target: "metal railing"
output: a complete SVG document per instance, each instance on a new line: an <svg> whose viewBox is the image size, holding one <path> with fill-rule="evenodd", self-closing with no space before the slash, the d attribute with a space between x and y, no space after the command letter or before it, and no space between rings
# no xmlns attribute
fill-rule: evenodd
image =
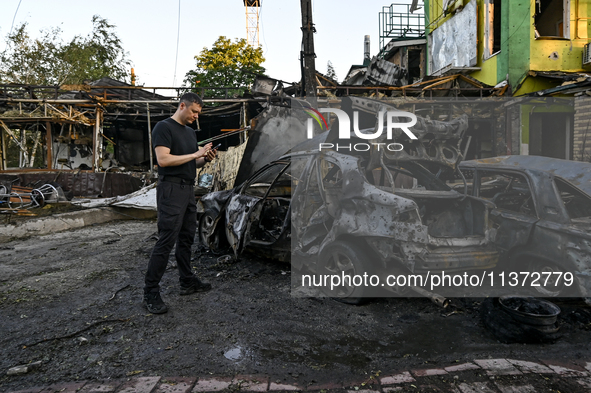
<svg viewBox="0 0 591 393"><path fill-rule="evenodd" d="M423 13L411 12L411 4L403 4L393 3L389 6L384 6L379 14L379 29L380 37L379 41L380 51L382 51L389 41L393 39L416 39L425 37L425 18Z"/></svg>

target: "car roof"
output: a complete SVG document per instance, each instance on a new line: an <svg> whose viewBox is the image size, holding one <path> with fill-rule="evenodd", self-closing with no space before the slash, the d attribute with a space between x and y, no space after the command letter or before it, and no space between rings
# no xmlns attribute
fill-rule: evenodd
<svg viewBox="0 0 591 393"><path fill-rule="evenodd" d="M460 168L466 168L470 167L477 168L489 168L515 170L524 171L539 175L543 173L560 177L567 180L591 196L591 163L559 159L555 158L529 155L512 155L510 156L503 156L474 160L464 161L460 163Z"/></svg>

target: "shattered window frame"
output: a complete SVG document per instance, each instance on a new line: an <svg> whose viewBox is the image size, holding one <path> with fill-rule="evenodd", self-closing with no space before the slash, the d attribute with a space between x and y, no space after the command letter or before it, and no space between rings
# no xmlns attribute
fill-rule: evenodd
<svg viewBox="0 0 591 393"><path fill-rule="evenodd" d="M535 39L570 39L570 0L535 0L533 13L534 23L534 29ZM547 25L548 21L546 21L548 15L554 16L558 14L562 14L562 19L556 20L554 26L555 30L555 34L548 34L550 27ZM561 13L555 12L555 11L550 7L557 4L561 4ZM562 31L560 32L560 26L562 26ZM543 11L541 7L545 7ZM551 20L554 21L553 17Z"/></svg>
<svg viewBox="0 0 591 393"><path fill-rule="evenodd" d="M392 174L394 182L394 188L398 190L423 190L426 192L438 192L442 191L446 192L454 189L452 187L423 165L416 162L409 161L404 163L390 162L385 163L386 169ZM405 187L403 182L397 182L399 175L407 176L405 177L412 182L412 187ZM392 183L387 184L384 181L384 184L376 184L377 187L381 188L392 189ZM385 181L390 182L389 176L385 176Z"/></svg>
<svg viewBox="0 0 591 393"><path fill-rule="evenodd" d="M501 4L503 0L487 0L485 3L485 20L486 18L485 29L484 49L483 58L486 60L495 56L501 52L501 21L502 17L501 12L502 8Z"/></svg>
<svg viewBox="0 0 591 393"><path fill-rule="evenodd" d="M571 221L575 221L579 219L589 219L591 216L591 199L588 195L566 180L559 177L555 177L553 183L558 196L564 207L567 216ZM567 201L566 193L570 194ZM573 202L577 202L576 206L573 206ZM579 214L582 212L586 212L583 214Z"/></svg>
<svg viewBox="0 0 591 393"><path fill-rule="evenodd" d="M343 179L342 171L338 163L331 159L326 157L319 157L318 160L321 163L316 167L318 168L322 186L322 191L325 192L327 191L327 186L331 188L338 187L342 187L341 183Z"/></svg>
<svg viewBox="0 0 591 393"><path fill-rule="evenodd" d="M244 186L245 187L241 190L241 194L251 197L259 198L264 199L273 185L276 181L286 169L290 165L285 163L276 163L260 173ZM260 181L264 176L265 178L271 174L272 174L271 170L275 168L280 168L276 175L268 182L261 183ZM258 189L262 190L264 188L265 190L262 194L249 192L249 190L253 190ZM257 187L253 187L258 184L260 185Z"/></svg>
<svg viewBox="0 0 591 393"><path fill-rule="evenodd" d="M302 222L308 222L314 214L325 202L320 187L318 168L318 159L316 158L310 160L304 172L304 184L302 184L303 196L304 200L303 205L305 207L302 212Z"/></svg>
<svg viewBox="0 0 591 393"><path fill-rule="evenodd" d="M511 212L515 214L522 214L531 217L539 218L539 213L538 202L530 180L526 174L514 171L504 170L500 170L478 169L473 178L474 196L488 200L494 203L498 209ZM489 191L486 197L482 195L483 184L492 185L499 180L498 176L510 178L507 184L503 184L499 187L491 188L495 194L491 196ZM521 198L518 203L513 203L513 206L520 207L517 209L513 209L511 203L500 204L504 197L508 197ZM522 182L518 182L517 184L527 185L528 194L514 187L514 180L521 178ZM483 178L493 178L491 181L482 182Z"/></svg>

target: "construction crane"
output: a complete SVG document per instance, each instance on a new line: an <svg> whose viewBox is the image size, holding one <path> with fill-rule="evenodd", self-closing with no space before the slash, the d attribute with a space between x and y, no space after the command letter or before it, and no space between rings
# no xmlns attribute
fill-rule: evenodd
<svg viewBox="0 0 591 393"><path fill-rule="evenodd" d="M259 48L259 16L261 5L262 0L242 0L245 6L246 20L246 30L247 40L248 44L255 48Z"/></svg>

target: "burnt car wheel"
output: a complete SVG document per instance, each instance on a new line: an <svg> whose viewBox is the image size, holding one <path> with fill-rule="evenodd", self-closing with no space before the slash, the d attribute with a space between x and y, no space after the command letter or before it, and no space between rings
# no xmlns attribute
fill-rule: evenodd
<svg viewBox="0 0 591 393"><path fill-rule="evenodd" d="M222 251L222 243L221 238L220 231L216 229L216 220L217 216L214 212L206 211L201 217L199 221L198 231L199 235L199 239L201 243L207 247L213 252L217 252Z"/></svg>
<svg viewBox="0 0 591 393"><path fill-rule="evenodd" d="M361 245L352 242L336 241L324 248L319 257L317 272L322 275L332 275L340 277L347 276L361 276L368 271L368 265L366 261L369 259L368 254ZM344 303L358 305L366 302L369 299L366 297L368 288L362 285L354 285L354 281L349 283L341 283L331 289L330 284L323 287L323 292L327 295L336 299Z"/></svg>
<svg viewBox="0 0 591 393"><path fill-rule="evenodd" d="M540 273L541 277L548 277L548 279L540 280L540 284L532 287L538 295L546 297L555 297L562 296L565 291L565 281L561 278L565 271L555 264L547 261L533 259L529 261L528 266L529 273ZM561 273L559 274L555 274L553 273Z"/></svg>

